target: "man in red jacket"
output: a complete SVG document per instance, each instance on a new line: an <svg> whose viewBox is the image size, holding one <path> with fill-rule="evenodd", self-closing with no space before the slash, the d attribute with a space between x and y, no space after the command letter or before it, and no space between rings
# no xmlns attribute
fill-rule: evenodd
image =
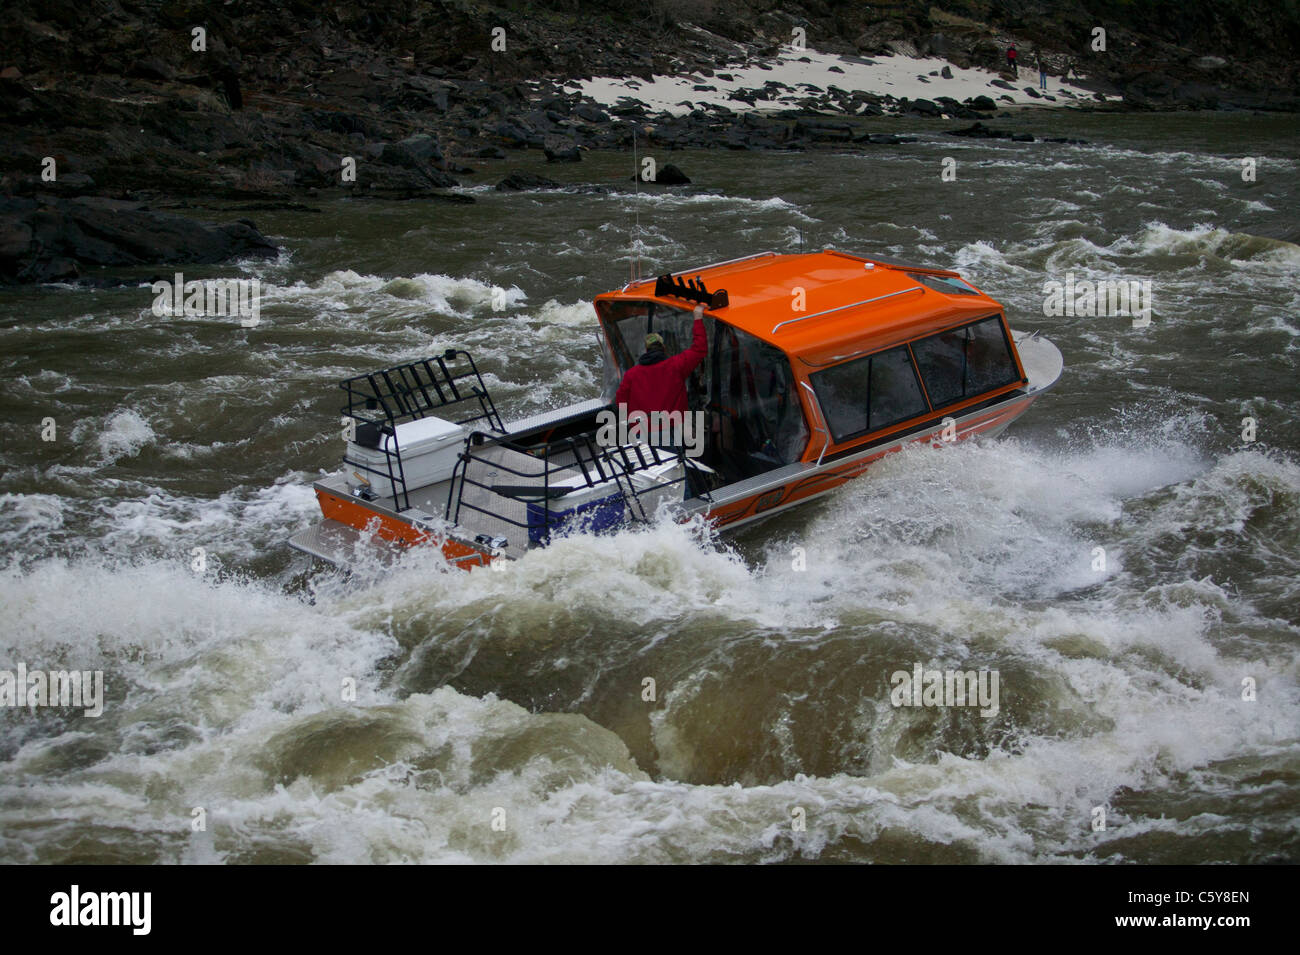
<svg viewBox="0 0 1300 955"><path fill-rule="evenodd" d="M617 390L615 400L630 427L633 420L644 417L656 421L650 415L655 412L679 412L674 417L681 419L689 412L686 382L693 371L706 358L708 346L703 320L704 306L699 304L694 310L693 341L689 349L673 357L667 356L662 338L653 332L645 337L646 350L637 363L626 372ZM661 444L658 435L650 431L650 443L667 447L669 439L664 435L665 441Z"/></svg>

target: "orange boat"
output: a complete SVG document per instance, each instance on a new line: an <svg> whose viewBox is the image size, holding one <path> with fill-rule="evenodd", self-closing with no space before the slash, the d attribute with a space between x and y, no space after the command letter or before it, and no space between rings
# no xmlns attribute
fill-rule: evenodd
<svg viewBox="0 0 1300 955"><path fill-rule="evenodd" d="M828 493L908 442L940 443L1000 432L1058 380L1064 366L1059 350L1043 337L1011 331L1001 305L951 271L829 250L806 254L763 253L636 282L594 299L604 346L604 389L598 398L519 421L503 422L470 354L460 350L346 379L344 468L314 483L324 519L291 538L291 546L344 567L373 546L434 544L454 566L468 567L517 557L563 533L602 531L653 518L665 507L681 522L699 515L721 529L737 528ZM615 414L611 404L621 375L636 362L647 332L657 332L671 355L689 346L695 305L703 305L709 353L688 382L689 405L672 448L655 446Z"/></svg>

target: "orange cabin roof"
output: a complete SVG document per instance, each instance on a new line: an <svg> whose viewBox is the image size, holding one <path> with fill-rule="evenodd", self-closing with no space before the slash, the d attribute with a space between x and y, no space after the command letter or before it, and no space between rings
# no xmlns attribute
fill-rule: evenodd
<svg viewBox="0 0 1300 955"><path fill-rule="evenodd" d="M947 293L916 280L908 272L961 279L954 271L902 264L828 249L806 254L765 253L745 259L675 272L673 276L701 280L710 293L726 289L729 305L707 310L709 314L774 345L811 365L818 365L933 333L950 326L1002 311L1002 305L967 284L975 294ZM655 278L634 282L618 291L598 295L596 301L657 301L680 308L692 308L695 303L676 296L654 296ZM796 288L804 289L804 310L794 310Z"/></svg>

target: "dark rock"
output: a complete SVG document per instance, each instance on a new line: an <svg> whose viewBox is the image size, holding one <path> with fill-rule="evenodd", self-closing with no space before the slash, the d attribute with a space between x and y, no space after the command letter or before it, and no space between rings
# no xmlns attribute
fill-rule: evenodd
<svg viewBox="0 0 1300 955"><path fill-rule="evenodd" d="M146 57L130 65L123 75L130 77L160 82L168 82L176 79L176 71L166 63L157 57Z"/></svg>
<svg viewBox="0 0 1300 955"><path fill-rule="evenodd" d="M668 163L657 167L655 178L650 181L660 185L685 185L693 182L674 164ZM734 128L727 132L728 139L724 144L731 148L748 148L743 142L745 134L743 130ZM639 176L635 174L629 179L636 180Z"/></svg>
<svg viewBox="0 0 1300 955"><path fill-rule="evenodd" d="M565 149L555 150L548 148L544 149L547 162L577 162L581 161L581 151L576 145Z"/></svg>
<svg viewBox="0 0 1300 955"><path fill-rule="evenodd" d="M995 101L987 95L980 95L969 100L968 102L971 109L982 112L990 112L995 111L997 107Z"/></svg>
<svg viewBox="0 0 1300 955"><path fill-rule="evenodd" d="M828 120L801 119L795 124L794 135L809 138L815 141L836 142L846 142L851 140L853 133L853 129L848 123Z"/></svg>
<svg viewBox="0 0 1300 955"><path fill-rule="evenodd" d="M423 170L435 163L441 163L444 157L437 141L433 136L426 134L418 134L397 142L385 144L381 156L383 162Z"/></svg>
<svg viewBox="0 0 1300 955"><path fill-rule="evenodd" d="M1223 93L1219 88L1200 83L1185 83L1178 86L1174 91L1173 95L1176 101L1196 109L1215 109L1219 107Z"/></svg>
<svg viewBox="0 0 1300 955"><path fill-rule="evenodd" d="M658 183L664 185L681 185L690 184L692 180L688 177L674 164L669 163L658 168L655 180Z"/></svg>
<svg viewBox="0 0 1300 955"><path fill-rule="evenodd" d="M38 199L0 198L0 283L49 282L78 276L83 267L194 264L212 264L240 256L271 257L279 249L246 220L220 225L195 221L178 215L147 210L138 204L101 199Z"/></svg>
<svg viewBox="0 0 1300 955"><path fill-rule="evenodd" d="M978 121L969 127L957 130L947 131L948 135L974 138L993 139L1012 139L1012 134L1008 132L992 129Z"/></svg>
<svg viewBox="0 0 1300 955"><path fill-rule="evenodd" d="M41 184L46 188L60 196L79 196L93 193L96 187L95 181L89 175L74 172L61 174L56 181Z"/></svg>
<svg viewBox="0 0 1300 955"><path fill-rule="evenodd" d="M503 141L508 148L523 149L532 146L543 147L544 139L538 134L530 132L514 122L508 121L503 121L494 125L491 129L491 133Z"/></svg>
<svg viewBox="0 0 1300 955"><path fill-rule="evenodd" d="M372 164L358 167L358 179L363 188L395 191L407 196L425 192L431 189L447 189L459 185L457 180L442 170L430 168L414 168L381 164Z"/></svg>
<svg viewBox="0 0 1300 955"><path fill-rule="evenodd" d="M498 191L548 190L562 188L562 184L547 178L533 174L516 172L509 175L494 187Z"/></svg>
<svg viewBox="0 0 1300 955"><path fill-rule="evenodd" d="M869 54L890 54L894 52L891 42L905 39L910 31L905 23L891 18L881 20L871 25L853 41L858 52Z"/></svg>
<svg viewBox="0 0 1300 955"><path fill-rule="evenodd" d="M947 79L953 79L954 77L950 66L945 65L940 72L941 77Z"/></svg>
<svg viewBox="0 0 1300 955"><path fill-rule="evenodd" d="M868 133L852 139L856 143L863 143L875 145L895 145L916 142L918 138L896 134Z"/></svg>

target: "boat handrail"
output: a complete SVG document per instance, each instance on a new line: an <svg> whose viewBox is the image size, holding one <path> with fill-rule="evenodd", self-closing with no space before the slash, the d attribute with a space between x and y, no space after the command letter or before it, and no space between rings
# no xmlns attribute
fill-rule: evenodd
<svg viewBox="0 0 1300 955"><path fill-rule="evenodd" d="M773 326L771 333L775 334L779 329L786 325L873 303L901 295L919 291L924 292L924 288L918 285L853 303L825 310L819 312L782 321Z"/></svg>

